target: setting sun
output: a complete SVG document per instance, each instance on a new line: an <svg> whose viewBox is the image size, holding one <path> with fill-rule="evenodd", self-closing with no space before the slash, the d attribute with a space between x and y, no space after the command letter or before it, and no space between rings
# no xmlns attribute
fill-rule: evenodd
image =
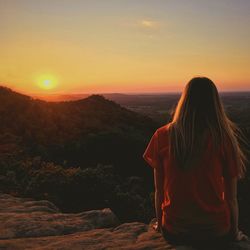
<svg viewBox="0 0 250 250"><path fill-rule="evenodd" d="M41 89L48 90L54 89L57 85L57 82L55 78L51 76L45 75L47 76L41 76L38 81L38 84Z"/></svg>

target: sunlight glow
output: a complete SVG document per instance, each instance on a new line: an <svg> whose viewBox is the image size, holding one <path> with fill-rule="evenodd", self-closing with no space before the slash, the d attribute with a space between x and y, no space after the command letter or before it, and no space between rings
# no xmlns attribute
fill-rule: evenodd
<svg viewBox="0 0 250 250"><path fill-rule="evenodd" d="M250 16L250 0L232 1L227 0L213 1L198 0L182 1L166 1L162 0L146 1L138 0L128 1L109 0L105 1L97 0L86 1L46 0L39 1L25 0L0 1L0 24L1 30L0 45L0 52L2 63L0 67L0 83L27 94L40 93L70 93L159 92L180 92L188 81L194 76L200 75L209 77L216 83L220 91L250 91L250 34L249 30ZM25 28L20 32L20 26Z"/></svg>
<svg viewBox="0 0 250 250"><path fill-rule="evenodd" d="M38 85L41 89L46 90L50 90L56 88L57 84L57 82L55 78L56 77L54 77L50 75L44 75L40 77L39 77L38 81Z"/></svg>

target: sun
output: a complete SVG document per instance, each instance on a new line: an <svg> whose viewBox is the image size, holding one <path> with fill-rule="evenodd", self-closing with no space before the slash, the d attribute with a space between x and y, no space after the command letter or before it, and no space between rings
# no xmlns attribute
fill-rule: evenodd
<svg viewBox="0 0 250 250"><path fill-rule="evenodd" d="M46 90L50 90L56 88L57 84L57 82L55 78L55 77L48 75L42 75L44 76L40 76L38 80L38 85L41 89Z"/></svg>
<svg viewBox="0 0 250 250"><path fill-rule="evenodd" d="M42 86L41 87L45 89L52 89L53 88L53 84L51 80L50 79L46 79L42 82Z"/></svg>

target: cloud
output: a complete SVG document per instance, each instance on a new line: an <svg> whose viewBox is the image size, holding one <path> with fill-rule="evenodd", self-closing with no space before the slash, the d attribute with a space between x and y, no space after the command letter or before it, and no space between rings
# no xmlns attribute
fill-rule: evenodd
<svg viewBox="0 0 250 250"><path fill-rule="evenodd" d="M157 33L155 32L159 32L165 26L164 23L160 22L157 20L149 18L141 18L143 19L131 20L123 22L123 27L126 27L137 32L142 32L146 34L151 34L150 37L151 38L154 36L152 35Z"/></svg>
<svg viewBox="0 0 250 250"><path fill-rule="evenodd" d="M145 19L138 21L138 26L148 29L154 29L159 27L159 22L149 19Z"/></svg>

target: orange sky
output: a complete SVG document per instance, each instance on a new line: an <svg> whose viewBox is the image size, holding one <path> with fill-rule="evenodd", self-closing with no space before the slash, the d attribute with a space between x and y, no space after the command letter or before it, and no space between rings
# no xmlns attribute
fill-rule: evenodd
<svg viewBox="0 0 250 250"><path fill-rule="evenodd" d="M1 31L0 44L1 63L0 68L0 83L16 90L30 94L35 93L80 93L129 92L156 92L181 91L188 80L192 77L198 75L208 76L215 81L220 91L235 90L250 90L250 0L222 0L218 1L192 0L177 1L155 0L128 0L124 1L118 0L45 0L41 1L25 0L0 0L0 27Z"/></svg>

